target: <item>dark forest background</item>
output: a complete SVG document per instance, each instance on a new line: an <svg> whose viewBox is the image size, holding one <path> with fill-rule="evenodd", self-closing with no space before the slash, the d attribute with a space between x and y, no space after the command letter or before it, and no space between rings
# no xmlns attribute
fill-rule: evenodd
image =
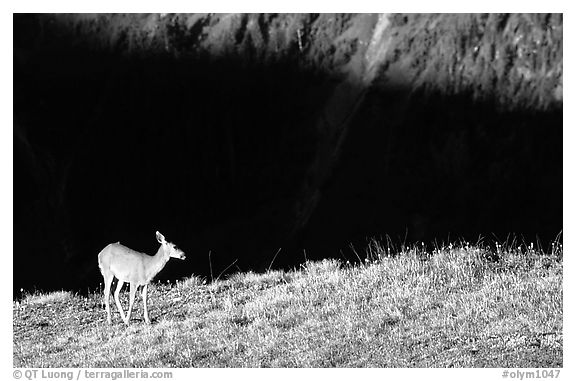
<svg viewBox="0 0 576 381"><path fill-rule="evenodd" d="M273 267L292 268L307 259L330 257L354 260L371 238L389 239L399 245L420 242L430 245L462 239L487 243L515 239L548 247L562 229L562 14L508 15L389 15L385 22L376 15L36 15L14 15L14 243L14 289L93 288L101 282L96 263L97 254L107 243L119 241L134 249L152 254L158 249L153 233L158 230L187 253L188 261L169 264L159 279L219 273L233 263L228 272L267 269L274 258ZM387 27L374 45L379 25Z"/></svg>

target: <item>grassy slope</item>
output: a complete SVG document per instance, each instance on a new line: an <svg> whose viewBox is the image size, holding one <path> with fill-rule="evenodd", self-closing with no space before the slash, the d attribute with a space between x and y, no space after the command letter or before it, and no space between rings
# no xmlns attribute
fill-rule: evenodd
<svg viewBox="0 0 576 381"><path fill-rule="evenodd" d="M206 285L196 278L170 285L155 284L149 288L149 304L152 326L143 324L141 299L137 298L131 326L126 329L115 312L112 326L107 326L99 292L83 297L66 292L30 295L14 303L13 322L14 367L261 367L268 366L291 367L561 367L563 350L562 315L562 248L552 254L542 254L530 249L499 250L498 261L485 260L486 250L464 245L460 247L448 247L428 254L412 249L393 257L385 256L386 250L374 245L363 265L347 265L331 260L307 264L298 270L288 272L272 271L264 274L244 273ZM127 292L122 301L127 306Z"/></svg>

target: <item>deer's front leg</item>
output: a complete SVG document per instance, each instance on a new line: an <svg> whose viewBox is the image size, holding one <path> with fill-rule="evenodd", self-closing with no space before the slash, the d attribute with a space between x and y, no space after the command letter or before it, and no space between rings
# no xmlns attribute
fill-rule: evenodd
<svg viewBox="0 0 576 381"><path fill-rule="evenodd" d="M150 321L148 316L147 303L147 285L144 285L142 289L142 295L144 307L144 318L146 323L150 325Z"/></svg>

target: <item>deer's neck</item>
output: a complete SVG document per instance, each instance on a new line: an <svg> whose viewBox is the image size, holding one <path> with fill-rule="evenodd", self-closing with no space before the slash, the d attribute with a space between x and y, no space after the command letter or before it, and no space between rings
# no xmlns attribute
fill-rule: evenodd
<svg viewBox="0 0 576 381"><path fill-rule="evenodd" d="M157 252L151 259L150 264L146 271L146 277L148 282L152 280L165 266L170 257L164 248L164 245L161 245Z"/></svg>

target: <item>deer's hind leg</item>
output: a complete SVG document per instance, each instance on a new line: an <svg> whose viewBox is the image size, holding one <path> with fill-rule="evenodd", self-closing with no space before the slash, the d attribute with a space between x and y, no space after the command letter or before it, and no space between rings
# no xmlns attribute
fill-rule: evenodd
<svg viewBox="0 0 576 381"><path fill-rule="evenodd" d="M109 304L110 296L110 292L112 281L114 277L111 273L105 273L104 271L103 275L104 279L104 297L103 295L104 300L103 301L105 305L105 309L107 314L107 320L108 324L111 324L111 319L110 302Z"/></svg>
<svg viewBox="0 0 576 381"><path fill-rule="evenodd" d="M125 323L127 322L124 312L120 303L119 296L119 294L124 283L125 282L119 279L116 287L115 294L115 301L122 319Z"/></svg>

